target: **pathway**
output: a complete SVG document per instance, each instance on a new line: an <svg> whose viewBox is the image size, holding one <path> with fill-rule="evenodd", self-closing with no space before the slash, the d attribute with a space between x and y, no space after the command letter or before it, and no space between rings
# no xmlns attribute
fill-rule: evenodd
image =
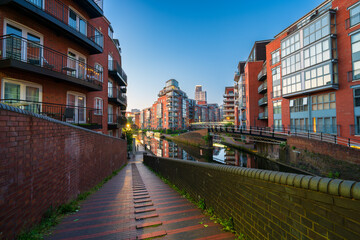
<svg viewBox="0 0 360 240"><path fill-rule="evenodd" d="M235 239L234 235L230 233L222 231L220 225L214 223L195 206L163 182L154 174L145 167L142 162L142 151L139 151L129 162L129 164L99 190L82 203L80 211L63 219L62 223L58 225L51 236L46 239L65 240L96 239L145 239L155 237L159 237L159 239L179 239L184 240L193 239Z"/></svg>

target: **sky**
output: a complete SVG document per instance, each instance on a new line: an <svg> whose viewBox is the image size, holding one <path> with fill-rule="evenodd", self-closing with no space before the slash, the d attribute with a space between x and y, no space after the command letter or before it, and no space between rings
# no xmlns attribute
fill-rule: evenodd
<svg viewBox="0 0 360 240"><path fill-rule="evenodd" d="M222 104L225 86L234 86L234 74L239 61L246 60L255 41L270 39L320 4L323 0L212 0L104 0L104 14L112 24L114 31L114 37L119 39L122 50L122 66L128 77L128 104L127 111L136 108L140 110L149 107L156 101L158 92L164 87L167 80L173 78L179 81L180 88L187 93L188 97L194 99L195 85L202 85L207 94L208 103L215 103Z"/></svg>

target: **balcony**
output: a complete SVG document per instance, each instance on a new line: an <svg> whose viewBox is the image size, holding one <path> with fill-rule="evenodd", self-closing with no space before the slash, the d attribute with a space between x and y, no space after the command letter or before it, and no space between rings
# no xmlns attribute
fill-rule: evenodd
<svg viewBox="0 0 360 240"><path fill-rule="evenodd" d="M108 114L108 130L111 130L120 128L121 126L125 126L127 122L127 120L124 116L120 116L117 114Z"/></svg>
<svg viewBox="0 0 360 240"><path fill-rule="evenodd" d="M122 93L121 90L115 87L108 87L108 101L123 107L120 109L125 110L127 105L127 98L126 94ZM123 108L124 106L124 109Z"/></svg>
<svg viewBox="0 0 360 240"><path fill-rule="evenodd" d="M224 103L223 106L226 107L234 107L234 102L230 103Z"/></svg>
<svg viewBox="0 0 360 240"><path fill-rule="evenodd" d="M4 104L34 113L49 117L54 119L76 125L84 128L91 129L102 129L102 110L98 109L91 108L79 106L59 104L33 101L13 99L0 99L0 102Z"/></svg>
<svg viewBox="0 0 360 240"><path fill-rule="evenodd" d="M231 109L224 109L223 112L225 113L232 112L232 114L235 110L233 108Z"/></svg>
<svg viewBox="0 0 360 240"><path fill-rule="evenodd" d="M262 81L266 79L267 75L267 73L266 64L265 67L262 68L262 69L258 75L258 81Z"/></svg>
<svg viewBox="0 0 360 240"><path fill-rule="evenodd" d="M234 75L234 81L237 82L238 82L240 78L240 74L237 70Z"/></svg>
<svg viewBox="0 0 360 240"><path fill-rule="evenodd" d="M267 81L263 82L258 88L258 93L263 93L267 91Z"/></svg>
<svg viewBox="0 0 360 240"><path fill-rule="evenodd" d="M113 77L118 83L121 86L127 86L127 76L126 74L120 65L116 60L109 60L108 63L108 67L109 75Z"/></svg>
<svg viewBox="0 0 360 240"><path fill-rule="evenodd" d="M90 17L91 18L95 18L103 16L103 0L75 0L81 7L87 11ZM35 1L38 2L42 0L40 0ZM35 0L31 0L33 1ZM44 0L46 1L48 0Z"/></svg>
<svg viewBox="0 0 360 240"><path fill-rule="evenodd" d="M224 101L224 103L234 102L235 101L234 97L233 99L229 99L225 98Z"/></svg>
<svg viewBox="0 0 360 240"><path fill-rule="evenodd" d="M0 49L1 53L0 60L0 68L13 68L28 72L45 76L52 78L56 81L60 80L86 88L91 91L98 91L102 90L102 73L93 67L86 64L82 61L77 60L66 55L44 46L13 35L0 36Z"/></svg>
<svg viewBox="0 0 360 240"><path fill-rule="evenodd" d="M265 96L258 101L258 105L260 106L264 106L268 104L268 99L266 94Z"/></svg>
<svg viewBox="0 0 360 240"><path fill-rule="evenodd" d="M224 94L223 97L226 98L234 98L235 95L233 93L231 94Z"/></svg>
<svg viewBox="0 0 360 240"><path fill-rule="evenodd" d="M260 120L267 120L268 118L268 112L260 112L258 118Z"/></svg>
<svg viewBox="0 0 360 240"><path fill-rule="evenodd" d="M5 1L0 1L0 5L10 4L15 5L17 10L20 10L23 15L26 15L33 19L37 19L41 22L40 25L44 25L54 30L54 33L65 36L87 48L88 48L91 54L103 53L103 37L102 33L84 19L78 17L79 21L69 20L70 8L59 0L47 0L43 2L42 0L9 0ZM92 1L90 0L80 0L83 1Z"/></svg>

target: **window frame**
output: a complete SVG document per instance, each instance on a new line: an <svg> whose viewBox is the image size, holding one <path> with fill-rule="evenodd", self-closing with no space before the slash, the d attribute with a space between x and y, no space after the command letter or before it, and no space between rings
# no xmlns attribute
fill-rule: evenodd
<svg viewBox="0 0 360 240"><path fill-rule="evenodd" d="M95 97L94 100L94 109L95 107L94 115L98 115L102 116L103 114L103 104L104 106L103 102L104 103L103 99L99 97ZM99 109L98 107L98 103L100 103L99 105ZM100 102L97 102L98 101Z"/></svg>

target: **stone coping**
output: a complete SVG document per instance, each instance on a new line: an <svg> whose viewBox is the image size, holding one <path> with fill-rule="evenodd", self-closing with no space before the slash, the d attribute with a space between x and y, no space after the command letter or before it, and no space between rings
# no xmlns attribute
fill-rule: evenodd
<svg viewBox="0 0 360 240"><path fill-rule="evenodd" d="M89 132L111 138L123 141L125 141L126 140L122 139L107 135L100 132L95 131L77 126L70 123L65 122L52 118L39 114L24 110L14 107L1 103L0 104L0 110L5 110L9 111L14 112L28 116L36 117L37 118L52 122L66 126Z"/></svg>
<svg viewBox="0 0 360 240"><path fill-rule="evenodd" d="M327 194L360 200L360 182L348 180L336 179L314 176L290 173L267 170L247 168L234 166L230 166L211 163L197 162L184 160L150 156L148 155L147 157L162 159L167 161L171 161L194 166L216 170L233 174L236 174L247 177L275 183L308 190L318 191Z"/></svg>

